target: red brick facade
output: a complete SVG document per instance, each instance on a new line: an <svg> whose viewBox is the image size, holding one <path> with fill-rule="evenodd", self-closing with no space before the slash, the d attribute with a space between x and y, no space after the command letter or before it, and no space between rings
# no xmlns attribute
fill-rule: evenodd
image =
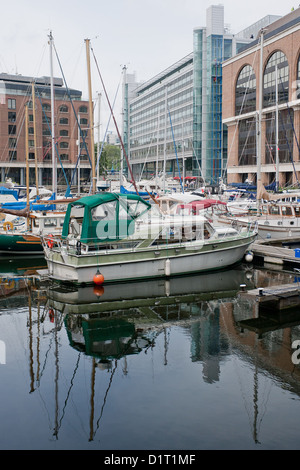
<svg viewBox="0 0 300 470"><path fill-rule="evenodd" d="M272 54L277 51L284 53L287 59L289 68L289 103L284 107L294 110L294 126L295 132L293 150L293 163L286 163L279 169L279 183L284 186L287 182L287 175L291 175L295 168L297 176L293 173L293 182L300 178L300 155L299 151L300 135L300 100L296 93L298 65L300 50L300 8L272 24L265 32L263 54L263 71ZM241 71L245 65L250 65L254 70L256 78L256 101L257 113L259 108L259 87L260 65L260 41L223 64L223 92L222 113L223 123L228 126L228 152L227 179L228 183L235 182L240 182L247 177L252 180L256 169L251 166L240 166L238 151L238 121L246 116L235 116L235 97L237 80ZM270 174L274 172L274 165L266 163L265 147L264 143L265 133L265 124L264 117L269 109L264 107L262 115L262 156L261 179L264 184L270 184ZM268 35L271 28L274 35Z"/></svg>
<svg viewBox="0 0 300 470"><path fill-rule="evenodd" d="M4 177L9 177L18 183L24 183L24 177L26 164L25 125L25 108L28 102L32 102L31 86L28 82L28 96L14 92L7 88L2 87L0 98L0 170L1 174L0 181L4 182ZM28 106L28 143L30 174L31 183L34 183L35 163L36 154L39 171L39 184L52 185L52 146L51 101L37 94L35 96L35 121L32 104ZM89 124L88 102L77 99L71 102L65 92L66 99L55 98L54 122L55 126L55 139L64 170L70 176L77 163L78 153L78 138L79 134L77 120L80 116L82 129L87 129ZM90 140L88 132L86 139L86 147L81 150L81 168L91 169L88 156L90 152ZM58 157L57 164L58 171L61 172L61 164ZM36 132L34 136L34 121ZM33 146L36 138L36 148ZM76 183L76 175L73 183Z"/></svg>

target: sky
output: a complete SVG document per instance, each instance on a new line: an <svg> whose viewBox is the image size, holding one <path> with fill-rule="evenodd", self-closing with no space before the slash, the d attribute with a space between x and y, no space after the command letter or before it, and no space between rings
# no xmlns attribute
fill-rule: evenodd
<svg viewBox="0 0 300 470"><path fill-rule="evenodd" d="M111 106L115 101L114 114L121 133L121 103L123 71L125 65L128 74L134 73L138 82L147 81L193 51L193 28L206 26L206 11L209 6L220 4L224 6L224 20L226 25L230 25L231 33L235 34L268 15L284 16L290 12L292 7L299 7L291 0L284 2L277 0L226 0L220 1L198 0L52 0L45 2L39 0L14 0L13 5L6 2L2 9L0 60L0 72L33 77L50 76L50 50L48 42L51 30L54 39L53 68L54 76L64 78L68 87L83 91L83 99L88 99L88 84L85 40L89 39L92 50L91 58L92 93L94 101L101 92L100 121L102 138L106 131L109 117L109 108L100 77L101 75ZM95 123L98 122L98 107L95 111ZM109 128L115 132L112 120Z"/></svg>

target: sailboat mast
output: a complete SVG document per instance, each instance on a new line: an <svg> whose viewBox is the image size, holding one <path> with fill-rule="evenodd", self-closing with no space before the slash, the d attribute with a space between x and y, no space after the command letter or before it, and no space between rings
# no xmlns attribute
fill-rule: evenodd
<svg viewBox="0 0 300 470"><path fill-rule="evenodd" d="M33 111L33 115L34 135L34 146L35 164L35 168L36 188L36 192L37 196L39 195L39 191L38 176L37 155L37 149L36 130L36 119L35 100L35 95L34 82L32 82L32 97Z"/></svg>
<svg viewBox="0 0 300 470"><path fill-rule="evenodd" d="M276 184L275 188L276 192L278 192L279 186L279 139L278 118L278 68L276 64L275 69L275 77L276 97L276 117L275 121L276 133L275 141L276 149Z"/></svg>
<svg viewBox="0 0 300 470"><path fill-rule="evenodd" d="M29 152L28 137L29 139L28 126L29 121L28 116L28 104L26 104L25 107L25 148L26 156L25 154L26 166L26 199L27 209L28 211L30 206L29 201L29 163L28 156ZM27 216L27 228L29 228L29 219Z"/></svg>
<svg viewBox="0 0 300 470"><path fill-rule="evenodd" d="M264 36L264 31L262 28L260 39L260 63L259 86L259 99L258 134L258 144L257 167L257 191L261 180L261 170L262 148L262 116L263 94L263 58Z"/></svg>
<svg viewBox="0 0 300 470"><path fill-rule="evenodd" d="M96 174L95 170L94 139L94 120L93 113L92 90L91 80L90 59L90 39L85 39L86 46L87 68L88 78L89 100L89 118L90 126L89 124L90 132L90 156L92 164L92 192L95 193L96 191Z"/></svg>
<svg viewBox="0 0 300 470"><path fill-rule="evenodd" d="M55 122L54 113L54 93L53 70L53 38L52 33L51 31L49 36L50 52L50 63L51 97L51 117L52 133L51 131L52 137L52 190L56 197L57 187L57 169L55 151L55 133L54 120Z"/></svg>
<svg viewBox="0 0 300 470"><path fill-rule="evenodd" d="M100 126L101 108L101 93L98 93L98 135L97 154L97 182L100 178L100 162L99 158L100 154Z"/></svg>

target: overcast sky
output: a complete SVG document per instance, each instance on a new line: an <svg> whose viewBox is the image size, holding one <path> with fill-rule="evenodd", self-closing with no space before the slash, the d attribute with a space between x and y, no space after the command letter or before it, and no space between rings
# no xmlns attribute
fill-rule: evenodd
<svg viewBox="0 0 300 470"><path fill-rule="evenodd" d="M14 0L12 4L6 2L2 8L0 62L0 72L17 73L30 76L39 76L50 75L48 36L51 29L55 46L68 87L82 90L84 99L88 99L85 39L89 38L110 100L112 104L119 86L118 98L121 94L122 67L126 65L128 73L135 73L139 82L148 80L193 51L193 28L206 25L206 11L209 6L219 4L224 5L225 24L230 25L232 34L237 33L267 15L278 15L283 16L289 13L292 7L299 7L291 0L285 2L277 0L225 0L218 2L205 0L52 0L45 2L39 0ZM102 92L101 113L105 117L108 108L97 68L92 53L91 61L93 97ZM54 55L54 76L62 77L60 68ZM115 113L116 119L120 122L120 106L116 106ZM102 117L101 121L103 134L107 124L107 118Z"/></svg>

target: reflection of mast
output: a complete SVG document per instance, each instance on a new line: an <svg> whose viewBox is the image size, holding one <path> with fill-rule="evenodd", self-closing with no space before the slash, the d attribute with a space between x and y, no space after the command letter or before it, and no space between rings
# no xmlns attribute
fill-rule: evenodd
<svg viewBox="0 0 300 470"><path fill-rule="evenodd" d="M30 386L30 392L31 394L34 390L34 380L33 359L33 337L32 324L33 324L32 319L32 315L31 294L31 285L29 280L29 286L28 284L29 290L28 302L29 312L29 341L30 361L30 375L31 379Z"/></svg>
<svg viewBox="0 0 300 470"><path fill-rule="evenodd" d="M94 411L94 407L95 387L95 366L96 368L95 362L95 358L93 358L92 361L92 368L91 387L91 405L90 424L90 436L89 441L92 441L93 439L93 433L94 435L93 428Z"/></svg>
<svg viewBox="0 0 300 470"><path fill-rule="evenodd" d="M58 345L57 330L58 332L57 323L57 314L55 314L55 328L54 332L55 340L55 363L56 367L55 384L55 424L54 431L53 435L58 439L58 417L59 413L58 394L58 387L59 371L58 350Z"/></svg>

